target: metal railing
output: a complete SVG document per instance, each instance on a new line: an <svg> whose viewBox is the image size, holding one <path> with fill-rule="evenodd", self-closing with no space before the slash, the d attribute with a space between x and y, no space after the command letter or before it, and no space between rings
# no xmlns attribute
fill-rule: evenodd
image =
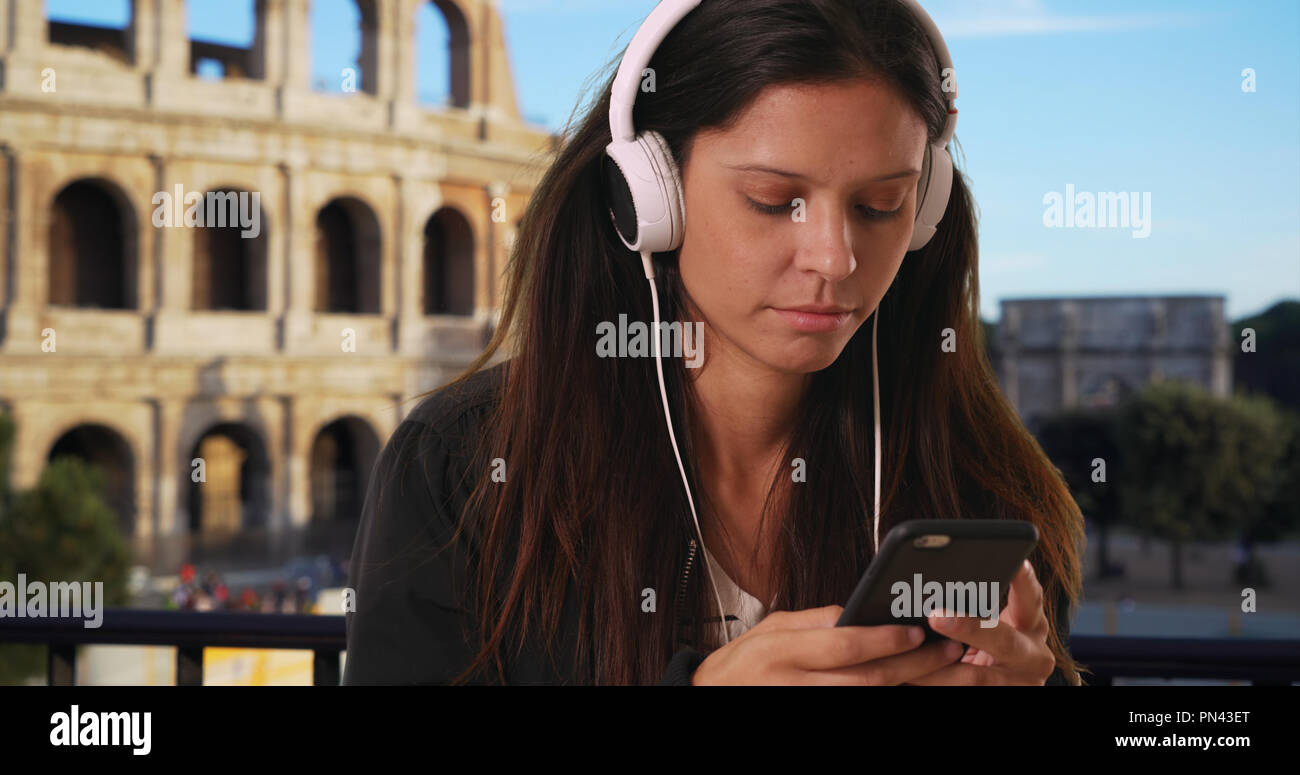
<svg viewBox="0 0 1300 775"><path fill-rule="evenodd" d="M47 679L49 685L75 685L77 645L176 646L176 686L201 686L203 682L203 655L205 647L311 650L313 654L313 685L338 685L340 681L340 656L346 647L345 618L339 615L277 614L214 611L210 612L125 609L105 609L100 627L86 628L84 617L0 618L0 642L45 643L49 648Z"/></svg>
<svg viewBox="0 0 1300 775"><path fill-rule="evenodd" d="M312 650L313 654L313 685L339 685L341 677L340 656L346 647L345 617L337 615L277 614L124 609L106 609L99 628L86 628L84 618L0 618L0 641L48 645L47 678L49 685L75 685L77 645L121 645L176 647L176 686L198 686L203 684L205 647ZM1091 685L1111 685L1118 678L1138 678L1242 681L1257 685L1287 684L1300 681L1300 639L1206 638L1172 638L1072 635L1069 648L1076 661L1090 669L1084 681Z"/></svg>

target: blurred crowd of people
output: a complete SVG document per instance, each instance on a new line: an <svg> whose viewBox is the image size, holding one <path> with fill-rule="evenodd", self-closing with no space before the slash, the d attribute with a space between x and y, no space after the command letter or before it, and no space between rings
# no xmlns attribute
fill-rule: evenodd
<svg viewBox="0 0 1300 775"><path fill-rule="evenodd" d="M306 575L299 576L291 585L283 579L275 579L268 588L242 587L235 594L217 571L208 571L200 582L194 564L184 564L180 570L180 581L168 600L168 608L184 610L209 611L233 611L275 613L314 613L317 595L313 579Z"/></svg>

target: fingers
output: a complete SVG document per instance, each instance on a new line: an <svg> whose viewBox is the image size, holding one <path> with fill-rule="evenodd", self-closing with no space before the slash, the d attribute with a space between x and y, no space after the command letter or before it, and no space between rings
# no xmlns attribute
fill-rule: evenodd
<svg viewBox="0 0 1300 775"><path fill-rule="evenodd" d="M919 627L908 627L901 625L883 625L864 627L830 627L800 630L778 630L767 634L761 647L770 650L768 657L774 662L802 670L828 670L848 667L913 650L923 642L924 634Z"/></svg>
<svg viewBox="0 0 1300 775"><path fill-rule="evenodd" d="M909 685L926 686L979 685L1013 685L1042 684L1027 677L997 666L984 666L962 663L956 663L941 668L929 674L917 677L909 681Z"/></svg>
<svg viewBox="0 0 1300 775"><path fill-rule="evenodd" d="M814 670L805 674L805 683L824 685L863 685L892 686L902 684L924 676L933 675L948 665L955 663L961 656L962 644L950 641L927 644L904 653L875 660L865 664L822 670Z"/></svg>
<svg viewBox="0 0 1300 775"><path fill-rule="evenodd" d="M1006 621L999 618L996 626L989 628L981 626L984 620L974 617L953 617L934 614L928 618L930 626L939 634L970 645L990 654L999 661L1007 660L1026 649L1029 645L1027 639Z"/></svg>
<svg viewBox="0 0 1300 775"><path fill-rule="evenodd" d="M1028 634L1036 631L1040 621L1045 625L1047 621L1042 613L1043 603L1043 591L1030 562L1026 559L1023 563L1020 570L1013 579L1010 587L1007 607L1004 612L1015 629Z"/></svg>
<svg viewBox="0 0 1300 775"><path fill-rule="evenodd" d="M998 663L1013 663L1031 660L1040 650L1037 644L1045 641L1049 630L1043 608L1042 589L1036 578L1030 563L1026 559L1011 583L1007 606L999 615L996 626L985 628L983 620L973 617L930 616L929 621L931 627L937 632L977 648Z"/></svg>

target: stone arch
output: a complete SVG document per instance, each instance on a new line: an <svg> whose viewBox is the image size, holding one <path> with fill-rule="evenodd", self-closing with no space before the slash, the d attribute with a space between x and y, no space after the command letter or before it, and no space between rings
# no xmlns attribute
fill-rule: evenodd
<svg viewBox="0 0 1300 775"><path fill-rule="evenodd" d="M357 415L345 415L321 425L311 437L311 444L307 454L310 516L305 531L307 553L324 554L343 560L350 556L358 527L371 472L381 447L380 438L371 422Z"/></svg>
<svg viewBox="0 0 1300 775"><path fill-rule="evenodd" d="M315 281L315 310L319 312L361 314L377 314L381 313L382 263L382 230L374 209L357 196L346 195L330 199L317 213L314 271Z"/></svg>
<svg viewBox="0 0 1300 775"><path fill-rule="evenodd" d="M48 301L50 305L113 309L135 309L138 302L138 230L135 211L121 186L102 177L75 178L59 190L52 200L48 237Z"/></svg>
<svg viewBox="0 0 1300 775"><path fill-rule="evenodd" d="M312 49L312 83L315 90L329 92L348 91L343 85L343 72L332 67L341 61L330 58L325 52L341 51L346 59L344 66L357 69L354 90L374 95L377 91L379 17L376 0L312 0L310 18ZM334 38L325 36L326 31L342 32L343 38ZM338 84L338 88L331 88L331 84Z"/></svg>
<svg viewBox="0 0 1300 775"><path fill-rule="evenodd" d="M469 220L458 210L447 205L434 213L426 222L423 233L422 271L423 275L423 309L425 315L449 315L472 316L475 310L475 285L474 260L476 249L474 232Z"/></svg>
<svg viewBox="0 0 1300 775"><path fill-rule="evenodd" d="M468 108L471 101L470 87L471 33L466 14L454 0L423 0L418 6L414 23L417 101L428 102L424 80L435 75L425 66L432 58L426 53L422 58L420 42L431 43L435 40L446 40L446 58L437 60L444 62L448 80L445 102L434 103L457 108ZM428 28L438 24L437 36Z"/></svg>
<svg viewBox="0 0 1300 775"><path fill-rule="evenodd" d="M89 422L76 425L61 433L52 444L46 456L47 463L66 456L79 459L99 470L103 478L103 495L105 502L116 512L123 535L130 539L135 536L136 511L135 494L136 462L131 445L123 434L104 424Z"/></svg>
<svg viewBox="0 0 1300 775"><path fill-rule="evenodd" d="M71 46L88 49L99 53L124 65L131 65L133 58L132 28L136 17L134 0L104 0L92 5L46 0L46 20L47 40L51 45Z"/></svg>
<svg viewBox="0 0 1300 775"><path fill-rule="evenodd" d="M208 190L201 205L204 211L203 227L194 229L194 237L191 279L191 307L195 310L234 311L265 311L267 307L269 225L265 210L247 190L232 186L219 186ZM252 218L255 203L257 208L255 223L246 229L241 223L241 216Z"/></svg>
<svg viewBox="0 0 1300 775"><path fill-rule="evenodd" d="M189 40L189 73L211 79L251 79L260 80L266 77L266 0L219 0L220 6L209 5L215 0L186 0L187 33ZM251 20L250 34L237 40L232 37L230 30L240 28L228 22L220 26L211 22L212 17L202 9L205 4L218 9L225 20L242 14Z"/></svg>
<svg viewBox="0 0 1300 775"><path fill-rule="evenodd" d="M355 526L360 514L369 476L380 449L379 436L368 421L355 415L348 415L336 419L322 426L313 437L310 455L311 505L311 519L312 523L329 522L345 522Z"/></svg>
<svg viewBox="0 0 1300 775"><path fill-rule="evenodd" d="M272 466L268 449L260 432L249 424L238 421L221 421L208 426L196 439L182 468L182 492L187 493L188 518L187 532L202 543L220 542L233 538L243 530L267 527L272 507ZM196 481L194 460L202 460L203 477Z"/></svg>

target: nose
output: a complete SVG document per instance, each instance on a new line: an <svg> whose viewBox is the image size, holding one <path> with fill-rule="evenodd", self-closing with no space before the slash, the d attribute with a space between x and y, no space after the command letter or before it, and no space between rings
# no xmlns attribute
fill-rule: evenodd
<svg viewBox="0 0 1300 775"><path fill-rule="evenodd" d="M853 250L851 222L852 213L846 213L837 206L831 205L815 211L810 205L805 222L797 224L800 237L794 265L801 271L816 273L830 282L842 281L854 272L857 265Z"/></svg>

